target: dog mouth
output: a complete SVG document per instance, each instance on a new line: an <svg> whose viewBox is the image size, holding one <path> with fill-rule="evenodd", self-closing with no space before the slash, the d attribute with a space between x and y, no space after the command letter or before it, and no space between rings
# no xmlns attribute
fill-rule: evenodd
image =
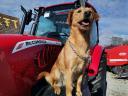
<svg viewBox="0 0 128 96"><path fill-rule="evenodd" d="M79 24L84 27L91 25L90 24L90 20L89 19L85 19L81 21L80 20Z"/></svg>

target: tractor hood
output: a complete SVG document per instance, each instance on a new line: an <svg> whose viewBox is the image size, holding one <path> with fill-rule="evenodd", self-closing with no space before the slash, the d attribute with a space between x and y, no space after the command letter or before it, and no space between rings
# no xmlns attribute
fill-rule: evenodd
<svg viewBox="0 0 128 96"><path fill-rule="evenodd" d="M59 52L58 49L60 48L61 44L62 43L54 39L40 36L32 36L17 34L0 34L0 81L1 79L0 83L1 87L0 86L0 91L3 95L1 96L30 96L29 94L30 89L34 82L36 76L37 74L35 73L42 69L37 65L37 67L35 67L35 63L34 61L40 52L44 53L44 54L48 54L49 50L51 50L49 54L51 54L47 56L51 56L50 58L53 58L53 54L51 53L55 53L55 51L51 51L56 48L57 50L57 52ZM52 62L52 61L48 59L44 60L48 62ZM47 47L48 50L44 51ZM46 57L43 58L48 58L46 55L45 55ZM23 94L20 93L25 93L25 95ZM43 66L45 65L40 65ZM16 90L19 89L21 90ZM53 49L52 47L53 45ZM43 52L42 51L43 49Z"/></svg>
<svg viewBox="0 0 128 96"><path fill-rule="evenodd" d="M12 49L12 53L15 52L25 49L32 47L43 45L45 44L50 45L61 45L61 42L55 39L45 37L39 36L41 37L37 36L39 37L35 36L26 35L14 34L1 34L0 37L0 49L4 50L7 49Z"/></svg>

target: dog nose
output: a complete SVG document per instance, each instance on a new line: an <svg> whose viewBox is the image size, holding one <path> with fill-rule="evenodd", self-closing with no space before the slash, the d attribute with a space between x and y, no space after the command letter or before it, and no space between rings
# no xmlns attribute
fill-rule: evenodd
<svg viewBox="0 0 128 96"><path fill-rule="evenodd" d="M85 12L84 16L87 18L90 17L91 13L92 12L87 11L89 12Z"/></svg>

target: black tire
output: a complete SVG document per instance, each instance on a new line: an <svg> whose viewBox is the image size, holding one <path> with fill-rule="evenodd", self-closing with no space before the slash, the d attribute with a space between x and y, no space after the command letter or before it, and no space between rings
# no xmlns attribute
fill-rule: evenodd
<svg viewBox="0 0 128 96"><path fill-rule="evenodd" d="M49 84L45 86L41 86L43 87L39 90L38 91L35 95L32 96L66 96L65 89L65 87L61 87L61 91L60 95L56 95L54 92L53 88L49 85ZM77 92L73 92L76 90L74 89L72 93L73 96L77 96L74 94Z"/></svg>
<svg viewBox="0 0 128 96"><path fill-rule="evenodd" d="M49 87L48 85L45 91L41 96L66 96L65 93L65 88L63 87L62 86L60 95L56 95L54 92L53 88L49 85Z"/></svg>
<svg viewBox="0 0 128 96"><path fill-rule="evenodd" d="M42 95L48 87L49 86L50 86L45 79L46 78L43 78L37 82L32 88L31 92L31 96L42 96Z"/></svg>
<svg viewBox="0 0 128 96"><path fill-rule="evenodd" d="M107 87L106 76L107 72L106 74L107 70L106 72L106 57L104 53L103 52L100 62L99 71L97 75L93 77L90 77L89 80L89 87L91 94L91 96L106 96L106 91Z"/></svg>
<svg viewBox="0 0 128 96"><path fill-rule="evenodd" d="M35 87L34 85L31 92L31 96L58 96L58 95L55 94L53 89L49 83L44 79L46 78L42 78L42 79L38 81L35 85ZM65 87L62 87L61 90L61 94L59 96L66 96L65 93Z"/></svg>

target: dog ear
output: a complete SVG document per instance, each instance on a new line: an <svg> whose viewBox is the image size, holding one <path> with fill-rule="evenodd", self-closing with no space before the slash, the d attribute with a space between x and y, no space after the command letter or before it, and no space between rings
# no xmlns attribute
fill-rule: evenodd
<svg viewBox="0 0 128 96"><path fill-rule="evenodd" d="M94 12L94 20L98 21L100 17L98 13Z"/></svg>
<svg viewBox="0 0 128 96"><path fill-rule="evenodd" d="M69 12L68 14L67 21L67 25L68 23L71 27L72 23L72 16L74 11L73 10Z"/></svg>

